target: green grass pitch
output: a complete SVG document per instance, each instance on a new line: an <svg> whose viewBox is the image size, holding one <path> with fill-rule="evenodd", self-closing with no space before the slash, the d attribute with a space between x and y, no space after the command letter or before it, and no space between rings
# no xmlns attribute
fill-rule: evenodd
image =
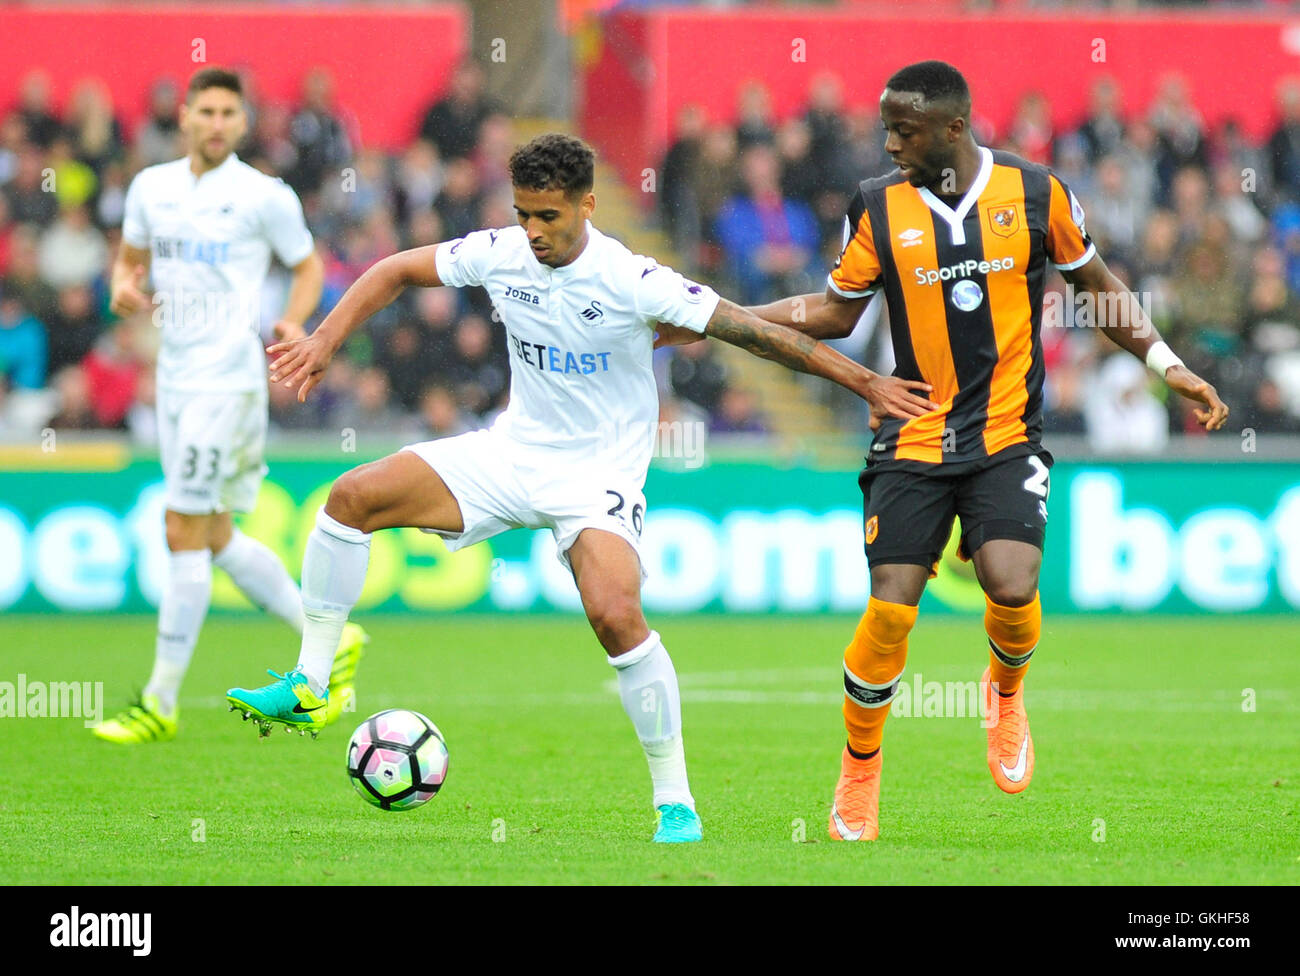
<svg viewBox="0 0 1300 976"><path fill-rule="evenodd" d="M876 844L831 844L825 824L842 745L840 655L856 621L846 617L655 619L681 675L691 780L705 827L705 843L679 847L653 846L648 774L599 647L580 618L500 616L435 619L363 617L374 639L358 678L358 712L312 740L277 732L264 741L224 705L226 687L261 683L265 667L291 667L297 644L274 620L215 616L206 625L182 695L181 736L172 743L126 749L93 740L80 719L0 718L0 883L179 884L427 883L1300 884L1300 807L1295 757L1300 734L1300 644L1293 619L1049 618L1026 689L1038 760L1033 785L1019 797L1000 794L985 768L985 739L976 717L895 717L887 725L880 839ZM105 712L114 712L149 673L155 623L148 617L11 617L0 620L0 681L105 681ZM447 785L432 802L414 812L384 813L364 804L344 778L345 745L355 718L396 705L423 711L442 727L452 754ZM937 682L977 680L987 657L980 622L923 616L913 634L907 671Z"/></svg>

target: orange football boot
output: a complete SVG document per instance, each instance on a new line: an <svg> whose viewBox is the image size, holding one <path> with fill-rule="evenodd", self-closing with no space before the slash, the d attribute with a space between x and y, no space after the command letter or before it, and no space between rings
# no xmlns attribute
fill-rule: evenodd
<svg viewBox="0 0 1300 976"><path fill-rule="evenodd" d="M1024 702L1024 687L1023 683L1013 696L1005 697L998 695L991 685L991 669L987 667L981 678L981 689L983 694L988 737L988 765L997 786L1006 793L1015 794L1025 790L1029 784L1034 770L1034 749Z"/></svg>
<svg viewBox="0 0 1300 976"><path fill-rule="evenodd" d="M882 758L882 752L878 751L873 758L865 760L855 758L845 746L842 756L842 772L836 787L833 806L829 819L829 833L832 840L855 841L872 841L878 837L878 813Z"/></svg>

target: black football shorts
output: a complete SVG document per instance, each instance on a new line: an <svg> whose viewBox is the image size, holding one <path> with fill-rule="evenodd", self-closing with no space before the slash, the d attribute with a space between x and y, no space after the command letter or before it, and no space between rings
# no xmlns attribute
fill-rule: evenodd
<svg viewBox="0 0 1300 976"><path fill-rule="evenodd" d="M1051 455L1047 451L1016 445L989 458L952 464L922 465L917 462L891 463L864 469L858 480L864 494L864 525L865 549L869 565L904 563L935 567L950 537L954 517L961 519L960 555L968 560L985 542L996 539L1023 541L1044 548Z"/></svg>

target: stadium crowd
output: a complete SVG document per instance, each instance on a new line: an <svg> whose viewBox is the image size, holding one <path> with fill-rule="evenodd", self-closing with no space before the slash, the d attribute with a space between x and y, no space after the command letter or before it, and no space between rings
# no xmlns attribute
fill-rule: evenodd
<svg viewBox="0 0 1300 976"><path fill-rule="evenodd" d="M1183 78L1171 74L1148 106L1127 105L1118 82L1103 78L1091 91L1089 113L1069 128L1054 128L1048 101L1040 94L1026 94L1006 131L997 132L975 112L977 141L1053 167L1086 208L1088 229L1109 266L1138 293L1157 326L1193 369L1212 381L1234 410L1229 425L1262 433L1300 432L1300 81L1285 81L1277 92L1278 125L1263 143L1249 141L1231 119L1211 129L1201 117ZM680 253L692 256L695 272L718 277L747 304L823 288L825 271L838 257L847 205L859 181L891 170L877 113L872 107L846 108L839 79L826 75L812 81L806 110L790 118L774 118L765 86L756 80L741 88L735 123L711 123L697 106L684 108L664 162L660 216ZM1047 371L1046 430L1085 434L1101 450L1159 451L1172 434L1199 430L1184 405L1157 399L1162 389L1133 357L1118 352L1067 298L1064 281L1054 273L1047 299L1043 334ZM845 350L889 370L885 321L873 330L860 326Z"/></svg>
<svg viewBox="0 0 1300 976"><path fill-rule="evenodd" d="M1111 267L1139 293L1165 337L1233 404L1232 426L1264 432L1300 432L1300 81L1279 88L1277 129L1263 143L1253 143L1230 121L1207 128L1181 78L1170 77L1150 106L1127 106L1115 81L1097 83L1087 118L1058 131L1042 95L1027 95L1004 133L975 118L979 141L1052 166L1085 205L1089 231ZM24 436L44 428L124 428L144 444L154 440L152 360L158 337L148 318L118 321L107 311L109 268L118 243L126 189L137 170L184 154L176 117L182 90L169 78L152 86L146 119L128 134L100 82L83 81L60 115L51 108L50 80L37 71L24 79L13 106L0 114L0 434ZM821 288L841 244L844 212L858 181L890 169L875 111L846 106L839 80L825 75L812 82L805 112L778 120L759 81L742 87L735 123L711 123L697 107L686 108L662 166L659 215L686 267L748 304ZM515 222L506 163L516 141L509 117L483 90L483 72L471 62L456 71L448 93L432 103L406 149L389 155L359 144L356 122L336 107L328 72L308 72L296 106L259 98L253 77L246 79L250 125L240 158L285 180L300 196L328 270L320 317L367 266L387 253ZM412 290L352 337L312 401L302 406L280 386L271 391L272 424L279 430L357 430L415 439L459 432L487 421L506 401L509 371L505 340L485 292ZM1045 315L1048 431L1086 433L1099 450L1158 450L1172 435L1197 429L1181 406L1163 401L1138 362L1116 351L1068 312ZM762 403L733 383L708 342L657 355L665 416L706 420L716 432L763 432ZM860 329L841 346L879 368L888 369L887 323ZM265 298L264 323L274 323L288 278L279 274ZM862 424L857 406L839 401L847 430ZM1050 285L1056 310L1066 306L1060 277Z"/></svg>
<svg viewBox="0 0 1300 976"><path fill-rule="evenodd" d="M158 337L148 316L119 321L108 310L108 285L130 179L142 167L178 158L186 152L177 121L182 90L173 79L158 80L149 94L149 112L133 133L125 132L101 83L81 82L62 115L51 109L50 80L37 71L24 79L15 105L0 120L0 436L28 436L42 429L126 429L142 444L156 440L153 366ZM405 150L389 155L359 144L356 123L335 107L331 76L320 68L307 74L297 106L259 99L254 78L244 77L250 130L237 153L253 166L283 178L299 195L326 266L325 289L317 322L370 264L397 249L432 244L483 227L515 223L507 165L515 140L511 120L483 90L483 72L471 61L456 71L448 93L431 104ZM505 405L510 381L506 342L483 290L415 289L368 322L342 350L317 394L301 405L282 385L271 388L272 430L346 430L414 440L461 432L486 422ZM728 389L726 370L706 345L671 364L664 354L660 366L666 413L707 421L713 429L760 430L749 396ZM270 278L261 317L266 329L277 320L289 279L281 268Z"/></svg>

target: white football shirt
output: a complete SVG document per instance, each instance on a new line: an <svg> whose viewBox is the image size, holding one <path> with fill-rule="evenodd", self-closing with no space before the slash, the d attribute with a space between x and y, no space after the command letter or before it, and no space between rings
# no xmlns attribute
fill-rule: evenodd
<svg viewBox="0 0 1300 976"><path fill-rule="evenodd" d="M484 286L506 328L511 366L510 400L492 428L528 446L561 448L644 479L653 451L658 422L658 392L652 369L654 323L662 321L703 333L720 299L716 293L599 232L588 222L588 242L579 256L567 266L552 269L535 259L522 226L477 231L440 245L435 252L438 279L447 286Z"/></svg>
<svg viewBox="0 0 1300 976"><path fill-rule="evenodd" d="M314 247L298 198L288 186L242 162L232 153L221 165L195 178L187 158L145 168L133 179L126 197L122 237L129 245L151 251L150 274L154 291L154 321L163 330L157 370L158 387L183 392L241 392L266 388L267 363L260 335L261 292L272 253L290 268L305 259Z"/></svg>

